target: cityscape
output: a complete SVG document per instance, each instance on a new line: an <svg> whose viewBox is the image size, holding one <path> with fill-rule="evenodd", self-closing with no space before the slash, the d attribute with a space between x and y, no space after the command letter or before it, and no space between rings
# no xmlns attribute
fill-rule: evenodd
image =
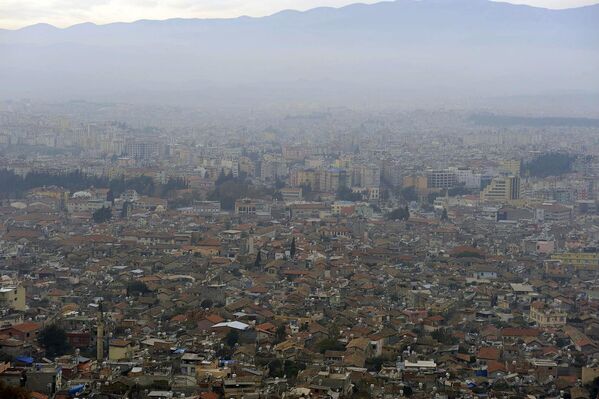
<svg viewBox="0 0 599 399"><path fill-rule="evenodd" d="M41 87L35 78L18 96L11 82L9 96L0 95L0 399L298 399L403 398L428 399L599 399L599 101L592 83L580 96L567 93L555 101L541 95L448 99L410 105L408 96L399 103L381 95L380 102L360 106L352 90L309 100L309 94L263 88L261 96L239 84L239 95L219 91L226 104L212 95L215 85L196 103L190 103L191 89L179 103L158 92L148 102L89 91L89 97L51 98L32 94ZM15 31L0 31L0 52L20 43ZM82 87L64 77L65 93ZM597 6L589 6L583 15L599 16ZM48 58L49 74L57 61Z"/></svg>

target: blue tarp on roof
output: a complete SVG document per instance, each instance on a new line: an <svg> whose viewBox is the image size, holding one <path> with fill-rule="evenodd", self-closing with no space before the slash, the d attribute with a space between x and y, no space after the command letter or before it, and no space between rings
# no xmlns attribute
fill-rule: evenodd
<svg viewBox="0 0 599 399"><path fill-rule="evenodd" d="M19 356L18 358L17 356L15 360L18 362L28 364L32 364L34 360L32 357L24 356Z"/></svg>
<svg viewBox="0 0 599 399"><path fill-rule="evenodd" d="M84 384L80 384L72 387L68 390L69 395L74 395L84 390L85 386Z"/></svg>

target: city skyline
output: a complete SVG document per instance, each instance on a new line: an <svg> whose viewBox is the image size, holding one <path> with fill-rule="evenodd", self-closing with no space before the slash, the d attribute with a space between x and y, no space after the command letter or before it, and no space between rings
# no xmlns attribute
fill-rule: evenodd
<svg viewBox="0 0 599 399"><path fill-rule="evenodd" d="M174 0L155 2L132 0L94 0L83 3L69 0L48 0L21 2L14 0L9 0L0 4L0 29L17 29L41 23L63 28L82 23L107 24L117 22L131 22L143 19L160 20L176 18L197 18L201 19L220 18L234 18L242 16L262 17L286 10L304 11L319 7L340 7L357 3L372 4L380 1L327 0L241 1L237 0L217 1ZM596 4L597 0L515 0L508 3L553 9L573 8Z"/></svg>
<svg viewBox="0 0 599 399"><path fill-rule="evenodd" d="M60 0L0 0L0 26L25 24L30 27L0 32L0 399L599 399L599 23L599 7L598 0L364 0Z"/></svg>

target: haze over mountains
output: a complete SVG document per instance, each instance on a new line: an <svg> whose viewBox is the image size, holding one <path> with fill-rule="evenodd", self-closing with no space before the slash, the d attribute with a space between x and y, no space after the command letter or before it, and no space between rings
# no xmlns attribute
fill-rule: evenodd
<svg viewBox="0 0 599 399"><path fill-rule="evenodd" d="M544 96L555 99L576 97L596 100L599 84L599 5L559 11L478 0L400 0L369 5L356 4L338 9L320 8L304 12L286 11L267 17L212 20L178 19L102 25L82 24L63 29L41 24L14 31L0 30L0 98L30 98L56 101L83 98L90 100L204 105L297 104L363 105L402 103L477 103L480 99L531 96Z"/></svg>

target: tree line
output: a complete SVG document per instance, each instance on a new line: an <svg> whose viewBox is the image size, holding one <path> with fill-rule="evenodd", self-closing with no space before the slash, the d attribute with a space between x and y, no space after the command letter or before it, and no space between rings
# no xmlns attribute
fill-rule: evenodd
<svg viewBox="0 0 599 399"><path fill-rule="evenodd" d="M523 169L526 176L539 177L557 176L572 172L572 168L577 156L565 153L552 152L540 155L524 165Z"/></svg>
<svg viewBox="0 0 599 399"><path fill-rule="evenodd" d="M220 201L222 209L227 210L234 210L236 200L243 198L263 198L268 197L277 198L280 193L275 189L254 185L243 173L236 177L231 173L225 174L222 170L215 183L215 188L207 195L207 199L213 201ZM278 199L283 199L279 197Z"/></svg>
<svg viewBox="0 0 599 399"><path fill-rule="evenodd" d="M10 170L4 169L0 171L0 199L21 198L27 191L37 187L52 186L61 187L72 192L86 189L92 187L109 189L114 199L127 190L135 190L141 195L166 197L173 191L188 188L188 184L185 179L172 177L164 184L156 184L153 178L145 175L128 178L121 176L111 179L105 176L97 176L84 173L80 170L61 173L53 173L33 171L28 173L24 176L19 175Z"/></svg>

